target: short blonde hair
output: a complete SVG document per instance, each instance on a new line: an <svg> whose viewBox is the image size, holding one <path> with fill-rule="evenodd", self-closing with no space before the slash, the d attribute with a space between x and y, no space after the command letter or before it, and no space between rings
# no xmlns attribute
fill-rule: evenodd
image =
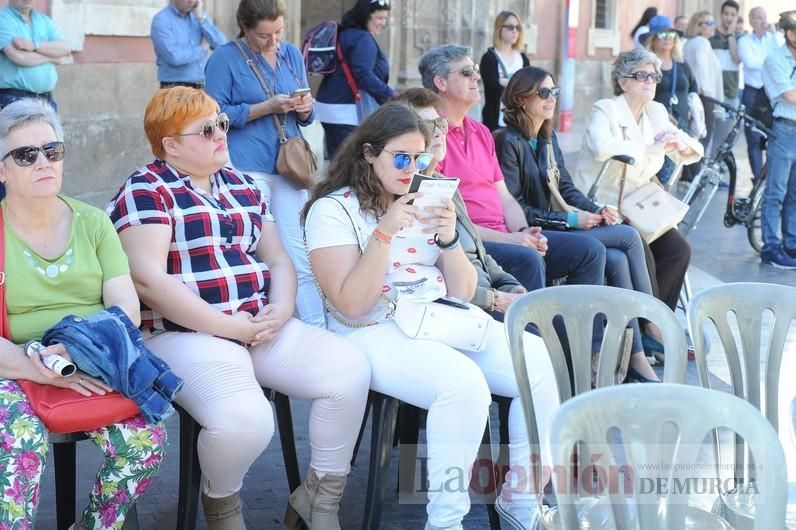
<svg viewBox="0 0 796 530"><path fill-rule="evenodd" d="M706 10L702 10L692 15L689 21L686 31L686 36L689 38L696 36L699 32L698 29L701 23L707 18L713 16L712 13Z"/></svg>
<svg viewBox="0 0 796 530"><path fill-rule="evenodd" d="M219 111L219 107L216 101L202 90L181 86L176 87L160 89L155 92L147 105L144 118L144 125L145 133L150 144L153 155L162 160L166 154L161 139L181 133L189 123Z"/></svg>
<svg viewBox="0 0 796 530"><path fill-rule="evenodd" d="M502 30L502 27L510 17L514 17L517 21L519 28L519 35L517 41L512 46L512 48L522 52L524 49L524 28L523 23L519 16L513 12L509 11L502 11L496 17L493 30L493 46L498 47L500 40L500 34Z"/></svg>

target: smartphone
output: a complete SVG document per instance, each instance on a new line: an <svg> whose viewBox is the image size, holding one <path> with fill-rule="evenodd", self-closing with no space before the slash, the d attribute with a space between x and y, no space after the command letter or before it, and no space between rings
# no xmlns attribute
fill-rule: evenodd
<svg viewBox="0 0 796 530"><path fill-rule="evenodd" d="M290 97L302 96L311 92L311 88L299 88L292 93Z"/></svg>
<svg viewBox="0 0 796 530"><path fill-rule="evenodd" d="M433 301L445 305L446 305L465 310L469 310L469 306L465 303L461 301L448 297L439 298Z"/></svg>

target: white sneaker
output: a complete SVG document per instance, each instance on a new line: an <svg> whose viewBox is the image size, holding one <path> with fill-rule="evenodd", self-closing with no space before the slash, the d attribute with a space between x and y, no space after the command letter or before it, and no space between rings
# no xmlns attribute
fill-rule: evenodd
<svg viewBox="0 0 796 530"><path fill-rule="evenodd" d="M543 528L542 517L538 510L537 504L535 499L530 501L526 500L511 502L504 500L501 493L497 498L495 504L495 508L503 524L504 529L509 528L515 530L533 530Z"/></svg>
<svg viewBox="0 0 796 530"><path fill-rule="evenodd" d="M454 525L456 526L446 527L440 527L434 526L427 522L424 528L424 530L463 530L463 528L462 524Z"/></svg>

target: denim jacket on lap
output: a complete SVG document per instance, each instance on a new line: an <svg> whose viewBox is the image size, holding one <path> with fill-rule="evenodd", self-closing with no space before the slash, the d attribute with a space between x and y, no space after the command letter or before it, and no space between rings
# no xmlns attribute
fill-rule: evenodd
<svg viewBox="0 0 796 530"><path fill-rule="evenodd" d="M145 347L143 337L140 331L119 307L114 306L84 318L69 314L47 331L42 340L44 345L63 344L78 367L87 374L102 380L109 386L135 402L148 422L156 423L170 416L174 411L171 402L183 383L182 379L175 375L166 363Z"/></svg>

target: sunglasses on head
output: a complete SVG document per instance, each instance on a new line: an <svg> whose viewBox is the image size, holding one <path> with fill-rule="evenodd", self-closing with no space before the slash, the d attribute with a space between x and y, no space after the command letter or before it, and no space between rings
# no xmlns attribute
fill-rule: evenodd
<svg viewBox="0 0 796 530"><path fill-rule="evenodd" d="M677 35L678 34L674 31L661 31L656 34L659 39L664 40L670 40L674 39Z"/></svg>
<svg viewBox="0 0 796 530"><path fill-rule="evenodd" d="M546 100L551 98L551 97L555 98L559 97L561 91L561 87L554 87L550 88L546 87L538 88L537 93L541 99Z"/></svg>
<svg viewBox="0 0 796 530"><path fill-rule="evenodd" d="M511 31L515 31L519 32L522 26L518 25L505 24L501 26L503 27L501 28Z"/></svg>
<svg viewBox="0 0 796 530"><path fill-rule="evenodd" d="M2 157L3 161L10 156L18 166L24 167L33 165L37 161L40 151L49 162L57 162L63 160L65 152L65 147L64 142L56 141L45 144L40 147L30 146L23 146L11 150Z"/></svg>
<svg viewBox="0 0 796 530"><path fill-rule="evenodd" d="M444 118L439 117L432 120L424 120L427 127L434 133L438 130L442 134L446 134L448 131L448 121Z"/></svg>
<svg viewBox="0 0 796 530"><path fill-rule="evenodd" d="M472 64L474 65L469 65L464 67L457 71L450 73L458 73L467 78L474 76L472 75L480 74L480 66L476 64Z"/></svg>
<svg viewBox="0 0 796 530"><path fill-rule="evenodd" d="M427 168L431 163L433 154L427 153L411 153L398 151L394 151L384 148L383 150L393 155L393 165L396 170L404 170L409 167L410 164L413 160L417 171L421 171Z"/></svg>
<svg viewBox="0 0 796 530"><path fill-rule="evenodd" d="M183 136L202 135L206 140L211 140L215 133L215 128L218 128L221 132L226 133L229 129L229 117L224 113L220 113L215 120L210 119L203 123L201 130L198 132L177 134L173 136Z"/></svg>
<svg viewBox="0 0 796 530"><path fill-rule="evenodd" d="M660 83L662 79L662 75L653 72L637 71L639 72L634 72L628 75L623 76L624 78L633 79L640 82L650 83L648 82Z"/></svg>

